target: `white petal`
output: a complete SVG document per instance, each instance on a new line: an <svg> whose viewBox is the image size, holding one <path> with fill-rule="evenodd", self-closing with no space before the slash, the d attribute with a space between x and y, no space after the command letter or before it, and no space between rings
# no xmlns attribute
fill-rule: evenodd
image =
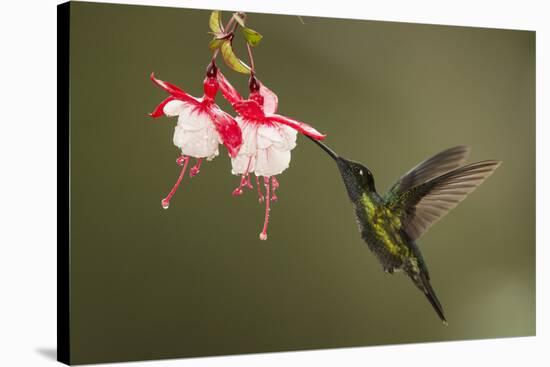
<svg viewBox="0 0 550 367"><path fill-rule="evenodd" d="M298 132L294 129L288 126L280 124L277 124L280 133L283 138L283 144L282 146L278 146L278 144L274 144L280 149L286 149L291 150L295 148L296 147L296 143L297 137Z"/></svg>
<svg viewBox="0 0 550 367"><path fill-rule="evenodd" d="M258 126L257 139L257 143L258 149L266 149L270 147L275 142L281 142L282 138L275 127L264 125Z"/></svg>
<svg viewBox="0 0 550 367"><path fill-rule="evenodd" d="M185 104L183 101L177 100L173 100L169 102L164 106L163 111L167 116L175 116L179 115L183 108L184 108Z"/></svg>
<svg viewBox="0 0 550 367"><path fill-rule="evenodd" d="M174 144L180 148L183 155L199 158L203 158L212 159L219 154L218 146L219 144L219 136L213 125L209 123L204 124L204 127L200 129L190 130L187 129L187 124L178 122L175 128L173 140Z"/></svg>
<svg viewBox="0 0 550 367"><path fill-rule="evenodd" d="M191 131L195 131L205 129L208 125L213 126L213 122L209 115L203 111L196 111L190 106L184 106L179 115L178 120L178 124L182 129Z"/></svg>
<svg viewBox="0 0 550 367"><path fill-rule="evenodd" d="M254 172L255 168L255 159L254 155L247 155L241 154L231 160L232 166L232 173L236 175L244 174L247 172Z"/></svg>
<svg viewBox="0 0 550 367"><path fill-rule="evenodd" d="M286 148L291 150L295 148L296 148L296 139L298 136L298 131L295 130L289 126L283 125L278 125L281 127L281 131L282 133L285 137Z"/></svg>
<svg viewBox="0 0 550 367"><path fill-rule="evenodd" d="M255 174L259 176L270 176L277 175L281 173L288 168L290 162L291 156L290 150L280 150L272 147L267 149L259 150L256 157Z"/></svg>
<svg viewBox="0 0 550 367"><path fill-rule="evenodd" d="M281 124L276 124L271 126L267 125L263 125L258 128L258 149L267 149L273 145L280 150L289 150L293 149L296 145L296 140L297 132L293 129Z"/></svg>
<svg viewBox="0 0 550 367"><path fill-rule="evenodd" d="M257 150L257 144L258 136L257 138L258 125L254 123L249 123L245 121L238 117L235 119L241 128L243 143L239 151L239 154L255 155Z"/></svg>

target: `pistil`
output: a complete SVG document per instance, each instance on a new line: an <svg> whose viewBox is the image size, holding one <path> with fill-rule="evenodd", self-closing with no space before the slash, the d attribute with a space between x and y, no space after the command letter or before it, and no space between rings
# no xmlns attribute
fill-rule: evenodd
<svg viewBox="0 0 550 367"><path fill-rule="evenodd" d="M177 160L176 163L180 166L182 166L182 169L178 178L175 184L172 189L169 193L161 202L162 206L165 210L169 208L170 201L180 184L185 174L189 160L189 157L184 156L180 156Z"/></svg>
<svg viewBox="0 0 550 367"><path fill-rule="evenodd" d="M269 221L270 207L270 181L269 177L264 177L264 185L266 192L266 200L265 198L266 205L264 221L263 229L259 236L260 240L267 240L267 229Z"/></svg>

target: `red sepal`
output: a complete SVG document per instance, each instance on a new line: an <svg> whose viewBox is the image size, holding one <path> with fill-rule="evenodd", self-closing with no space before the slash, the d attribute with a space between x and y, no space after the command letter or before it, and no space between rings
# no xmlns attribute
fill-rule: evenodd
<svg viewBox="0 0 550 367"><path fill-rule="evenodd" d="M191 103L196 104L199 102L195 98L188 94L178 87L168 82L163 81L155 78L153 71L150 77L153 82L158 86L170 94L177 99Z"/></svg>
<svg viewBox="0 0 550 367"><path fill-rule="evenodd" d="M173 96L169 96L164 100L150 113L149 114L151 117L156 118L161 116L165 113L164 112L163 110L165 105L169 102L178 99Z"/></svg>
<svg viewBox="0 0 550 367"><path fill-rule="evenodd" d="M253 100L244 100L244 101L236 103L233 106L234 109L239 115L248 120L253 120L262 121L266 118L263 110L261 106L257 102Z"/></svg>
<svg viewBox="0 0 550 367"><path fill-rule="evenodd" d="M267 120L271 122L277 122L288 126L296 130L301 133L310 137L317 140L323 140L327 136L319 132L311 126L306 123L295 120L281 115L274 114L267 116Z"/></svg>
<svg viewBox="0 0 550 367"><path fill-rule="evenodd" d="M214 123L216 130L220 136L224 145L225 145L228 150L229 154L232 158L236 157L242 144L242 132L236 121L228 114L216 106L208 109L207 110Z"/></svg>
<svg viewBox="0 0 550 367"><path fill-rule="evenodd" d="M229 82L222 73L222 72L218 70L217 77L219 83L220 89L225 99L233 105L236 103L242 102L243 100L242 96L239 93Z"/></svg>
<svg viewBox="0 0 550 367"><path fill-rule="evenodd" d="M277 112L278 104L278 96L272 91L268 88L262 83L260 81L260 88L259 92L263 97L264 98L263 109L266 114L273 114Z"/></svg>

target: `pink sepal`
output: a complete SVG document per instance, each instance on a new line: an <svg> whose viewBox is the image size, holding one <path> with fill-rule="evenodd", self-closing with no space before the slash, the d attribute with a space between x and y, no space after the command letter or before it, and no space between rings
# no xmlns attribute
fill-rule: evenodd
<svg viewBox="0 0 550 367"><path fill-rule="evenodd" d="M150 113L148 114L152 117L156 118L162 116L164 113L164 106L169 102L178 99L173 96L169 96L164 100Z"/></svg>
<svg viewBox="0 0 550 367"><path fill-rule="evenodd" d="M232 158L236 158L242 143L242 133L240 128L236 121L228 114L216 106L208 109L207 110L215 126L216 130L220 136L229 153Z"/></svg>
<svg viewBox="0 0 550 367"><path fill-rule="evenodd" d="M263 110L261 106L257 102L253 100L244 100L233 104L233 107L236 112L243 117L249 120L253 120L262 121L266 118Z"/></svg>
<svg viewBox="0 0 550 367"><path fill-rule="evenodd" d="M188 94L178 87L168 82L163 81L159 79L156 79L153 72L150 77L153 82L158 86L170 94L177 99L194 104L196 104L199 102L195 98Z"/></svg>
<svg viewBox="0 0 550 367"><path fill-rule="evenodd" d="M228 81L220 70L218 70L217 75L218 82L223 95L226 100L233 105L242 101L244 101L242 97L239 93Z"/></svg>
<svg viewBox="0 0 550 367"><path fill-rule="evenodd" d="M281 115L274 114L267 116L267 120L271 122L277 122L288 126L294 129L303 134L311 137L317 140L323 140L326 136L315 129L311 126L306 123L295 120Z"/></svg>
<svg viewBox="0 0 550 367"><path fill-rule="evenodd" d="M274 114L277 112L278 104L278 96L272 91L268 88L262 83L260 81L260 91L259 89L260 95L264 98L263 109L266 114Z"/></svg>

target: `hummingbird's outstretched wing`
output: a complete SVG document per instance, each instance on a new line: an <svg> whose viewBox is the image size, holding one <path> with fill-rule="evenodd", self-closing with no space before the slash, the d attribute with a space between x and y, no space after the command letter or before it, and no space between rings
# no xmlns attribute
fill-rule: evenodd
<svg viewBox="0 0 550 367"><path fill-rule="evenodd" d="M411 169L398 180L390 189L388 193L396 196L400 196L404 192L412 188L433 178L455 169L463 165L469 153L469 148L466 146L456 146L443 151L427 159Z"/></svg>
<svg viewBox="0 0 550 367"><path fill-rule="evenodd" d="M491 175L501 162L493 160L486 160L461 167L417 185L405 191L389 192L385 199L387 207L401 217L401 227L413 241L417 239L429 228L460 203L466 196L477 188L485 179Z"/></svg>

